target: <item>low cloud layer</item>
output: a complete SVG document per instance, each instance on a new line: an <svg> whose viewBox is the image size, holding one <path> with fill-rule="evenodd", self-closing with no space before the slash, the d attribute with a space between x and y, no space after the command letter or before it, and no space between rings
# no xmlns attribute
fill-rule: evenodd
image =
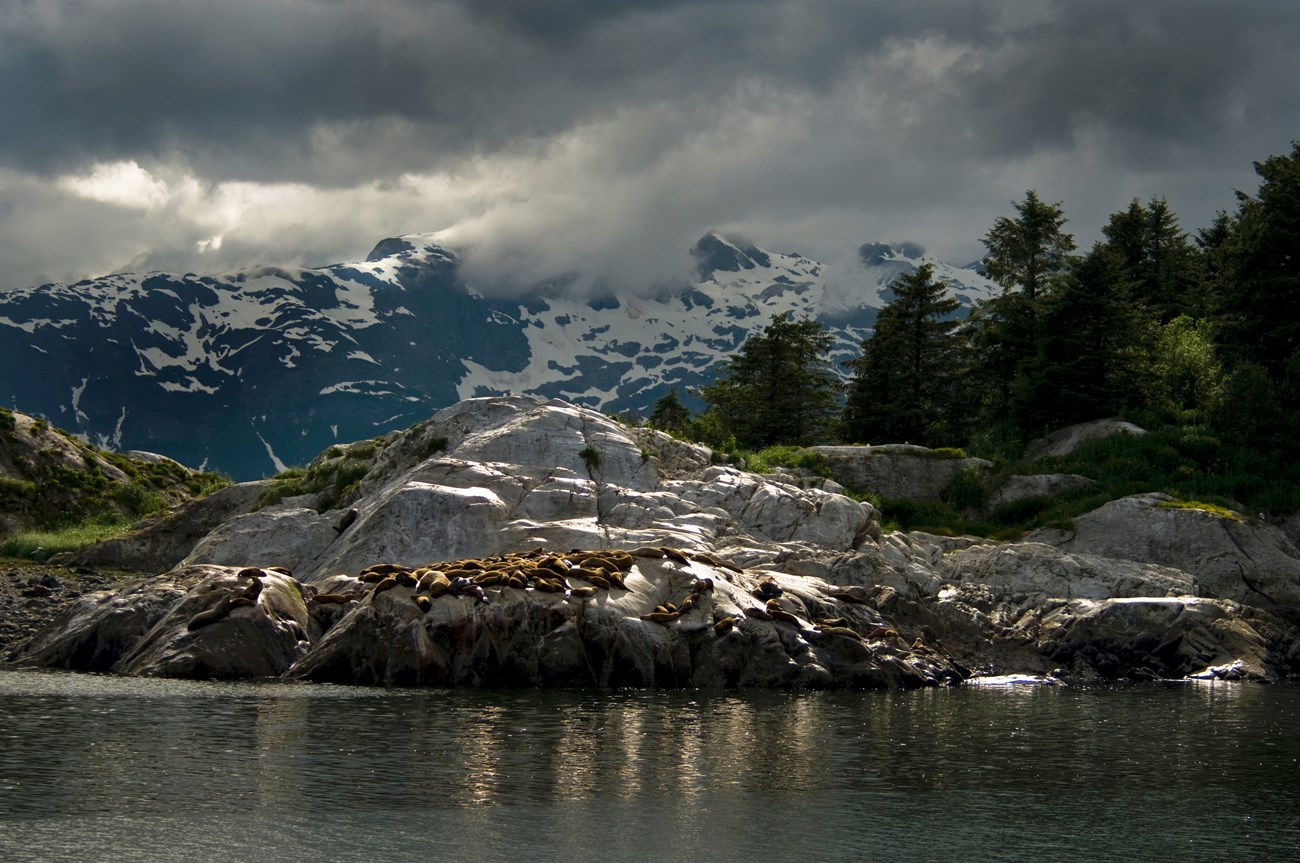
<svg viewBox="0 0 1300 863"><path fill-rule="evenodd" d="M361 256L384 235L433 231L469 254L475 277L496 289L575 272L592 285L639 289L685 277L691 243L708 228L741 232L765 247L842 260L864 241L914 241L957 263L980 255L979 236L1029 188L1063 204L1082 245L1093 241L1106 217L1136 197L1165 196L1190 230L1233 206L1233 190L1255 188L1251 162L1289 149L1300 113L1300 9L1290 2L1139 4L1120 2L862 3L857 0L581 0L559 5L517 0L232 0L204 5L157 0L18 0L0 20L0 289L124 270L159 269L217 272L257 262L321 264Z"/></svg>

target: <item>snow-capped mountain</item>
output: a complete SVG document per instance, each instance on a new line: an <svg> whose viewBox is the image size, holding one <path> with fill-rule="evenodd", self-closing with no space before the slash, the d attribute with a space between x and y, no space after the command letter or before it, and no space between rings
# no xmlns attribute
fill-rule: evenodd
<svg viewBox="0 0 1300 863"><path fill-rule="evenodd" d="M260 267L214 276L150 274L121 275L0 293L0 402L47 418L103 446L159 451L192 465L221 469L242 480L305 462L333 442L358 440L408 425L463 397L514 392L558 397L606 411L645 411L672 386L684 391L713 379L720 363L779 314L814 317L835 333L837 361L856 357L895 276L920 264L923 251L914 245L865 244L859 251L860 269L834 278L817 262L796 254L777 254L708 234L692 250L699 281L655 296L565 297L561 291L539 288L520 298L490 299L465 282L457 256L421 234L382 240L365 260L317 268ZM975 271L931 261L965 306L1000 289Z"/></svg>

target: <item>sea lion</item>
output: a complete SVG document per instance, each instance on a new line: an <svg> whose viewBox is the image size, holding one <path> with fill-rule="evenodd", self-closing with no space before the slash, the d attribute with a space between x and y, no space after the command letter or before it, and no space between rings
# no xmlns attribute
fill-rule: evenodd
<svg viewBox="0 0 1300 863"><path fill-rule="evenodd" d="M814 620L815 624L825 627L850 627L850 622L847 618L841 617L836 618L820 617Z"/></svg>
<svg viewBox="0 0 1300 863"><path fill-rule="evenodd" d="M743 609L744 615L749 618L766 621L772 621L772 615L766 609L754 607Z"/></svg>
<svg viewBox="0 0 1300 863"><path fill-rule="evenodd" d="M641 616L641 619L666 625L678 619L680 615L676 612L664 612L656 611Z"/></svg>
<svg viewBox="0 0 1300 863"><path fill-rule="evenodd" d="M574 577L580 578L601 589L609 590L610 586L610 582L602 575L594 571L579 567L569 571L568 575Z"/></svg>
<svg viewBox="0 0 1300 863"><path fill-rule="evenodd" d="M737 622L735 617L728 616L720 619L714 623L713 628L716 635L721 636L726 634L732 630Z"/></svg>
<svg viewBox="0 0 1300 863"><path fill-rule="evenodd" d="M752 591L752 595L756 598L767 600L781 596L784 590L773 581L768 580L761 583Z"/></svg>
<svg viewBox="0 0 1300 863"><path fill-rule="evenodd" d="M730 571L739 573L744 572L743 568L719 557L711 553L703 551L694 551L691 556L696 560L705 563L715 568L726 569Z"/></svg>
<svg viewBox="0 0 1300 863"><path fill-rule="evenodd" d="M372 592L377 595L394 587L398 584L398 579L393 575L389 575L382 580L375 584Z"/></svg>
<svg viewBox="0 0 1300 863"><path fill-rule="evenodd" d="M399 564L393 563L378 563L369 566L362 570L363 582L365 574L372 574L377 573L386 576L409 568Z"/></svg>
<svg viewBox="0 0 1300 863"><path fill-rule="evenodd" d="M669 559L682 564L689 564L691 560L686 553L678 549L670 547L661 547L660 550L664 558Z"/></svg>
<svg viewBox="0 0 1300 863"><path fill-rule="evenodd" d="M828 634L861 642L863 641L862 635L847 627L830 625L824 625L819 627L818 631Z"/></svg>
<svg viewBox="0 0 1300 863"><path fill-rule="evenodd" d="M643 546L634 549L629 553L633 557L639 557L655 559L662 559L665 555L660 547Z"/></svg>
<svg viewBox="0 0 1300 863"><path fill-rule="evenodd" d="M289 568L278 565L265 567L261 568L268 573L273 572L281 574L287 577L292 577L293 573Z"/></svg>
<svg viewBox="0 0 1300 863"><path fill-rule="evenodd" d="M193 631L212 624L224 618L229 614L231 607L231 598L226 595L213 606L193 616L187 624L187 631Z"/></svg>
<svg viewBox="0 0 1300 863"><path fill-rule="evenodd" d="M237 596L230 599L229 607L231 611L238 608L245 607L255 607L257 604L256 600L245 596Z"/></svg>
<svg viewBox="0 0 1300 863"><path fill-rule="evenodd" d="M634 564L632 555L621 551L612 551L607 553L606 558L619 572L629 572Z"/></svg>
<svg viewBox="0 0 1300 863"><path fill-rule="evenodd" d="M677 607L677 611L682 614L686 614L695 608L697 601L695 595L692 595L683 600Z"/></svg>
<svg viewBox="0 0 1300 863"><path fill-rule="evenodd" d="M714 588L714 584L711 578L698 578L692 585L692 593L697 596L707 592L711 592Z"/></svg>
<svg viewBox="0 0 1300 863"><path fill-rule="evenodd" d="M428 612L432 605L432 600L429 596L416 594L412 598L416 605L424 612Z"/></svg>
<svg viewBox="0 0 1300 863"><path fill-rule="evenodd" d="M264 586L262 582L259 578L254 578L242 591L240 595L241 597L250 599L255 601L263 590Z"/></svg>
<svg viewBox="0 0 1300 863"><path fill-rule="evenodd" d="M769 605L767 609L772 619L793 624L797 626L801 626L801 620L795 615L778 606Z"/></svg>
<svg viewBox="0 0 1300 863"><path fill-rule="evenodd" d="M354 599L351 595L339 593L319 593L312 597L312 601L322 604L340 604L349 602Z"/></svg>
<svg viewBox="0 0 1300 863"><path fill-rule="evenodd" d="M868 600L865 594L865 590L859 586L852 586L841 590L835 590L828 592L827 597L854 604L868 604Z"/></svg>
<svg viewBox="0 0 1300 863"><path fill-rule="evenodd" d="M596 587L586 586L579 586L568 589L569 595L577 598L584 599L595 595L597 591Z"/></svg>

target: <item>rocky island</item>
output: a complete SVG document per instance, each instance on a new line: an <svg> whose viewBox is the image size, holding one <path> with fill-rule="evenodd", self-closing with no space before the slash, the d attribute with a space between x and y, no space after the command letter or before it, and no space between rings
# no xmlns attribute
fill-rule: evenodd
<svg viewBox="0 0 1300 863"><path fill-rule="evenodd" d="M936 686L1008 673L1067 680L1182 678L1281 680L1300 672L1300 550L1280 527L1204 509L1171 507L1159 493L1114 500L1065 529L1042 530L1014 543L881 530L878 512L832 479L784 474L758 475L714 462L710 450L564 402L525 396L465 400L400 433L329 449L296 475L224 488L66 558L66 564L163 572L127 587L96 591L72 600L47 627L7 651L11 665L166 677L300 680L383 685L886 688ZM858 455L878 474L888 453L864 446ZM860 476L852 448L836 448L835 463Z"/></svg>

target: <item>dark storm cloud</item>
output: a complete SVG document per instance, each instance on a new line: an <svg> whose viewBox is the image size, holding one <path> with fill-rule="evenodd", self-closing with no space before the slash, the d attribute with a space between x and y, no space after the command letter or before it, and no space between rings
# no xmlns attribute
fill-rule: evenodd
<svg viewBox="0 0 1300 863"><path fill-rule="evenodd" d="M746 231L761 244L826 255L866 240L917 240L941 255L974 257L987 226L1030 186L1065 204L1075 230L1086 235L1135 196L1166 195L1191 229L1232 203L1231 190L1251 185L1250 161L1285 150L1300 133L1300 11L1292 0L1243 3L1015 0L981 3L841 0L378 0L8 0L0 14L0 177L14 178L0 208L0 288L31 274L187 261L194 268L287 257L319 262L364 251L382 234L450 229L449 236L524 271L563 271L597 261L612 271L663 279L700 232L715 227ZM124 192L67 182L114 163L141 188ZM74 224L85 242L42 241L27 224ZM136 208L117 220L103 215L123 206Z"/></svg>
<svg viewBox="0 0 1300 863"><path fill-rule="evenodd" d="M989 155L1063 145L1081 123L1101 123L1139 136L1211 132L1240 100L1277 98L1294 108L1294 89L1285 80L1250 80L1296 70L1283 40L1296 19L1285 3L984 3L978 4L648 0L377 2L87 0L78 3L32 1L17 5L0 23L0 111L9 120L0 151L8 166L55 172L89 159L185 157L210 176L348 183L360 177L418 169L467 151L488 152L521 140L539 139L619 107L668 99L701 114L744 79L816 95L835 85L852 65L898 41L936 37L969 49L949 93L931 110L951 113L955 133ZM919 102L903 81L894 95L900 102Z"/></svg>

